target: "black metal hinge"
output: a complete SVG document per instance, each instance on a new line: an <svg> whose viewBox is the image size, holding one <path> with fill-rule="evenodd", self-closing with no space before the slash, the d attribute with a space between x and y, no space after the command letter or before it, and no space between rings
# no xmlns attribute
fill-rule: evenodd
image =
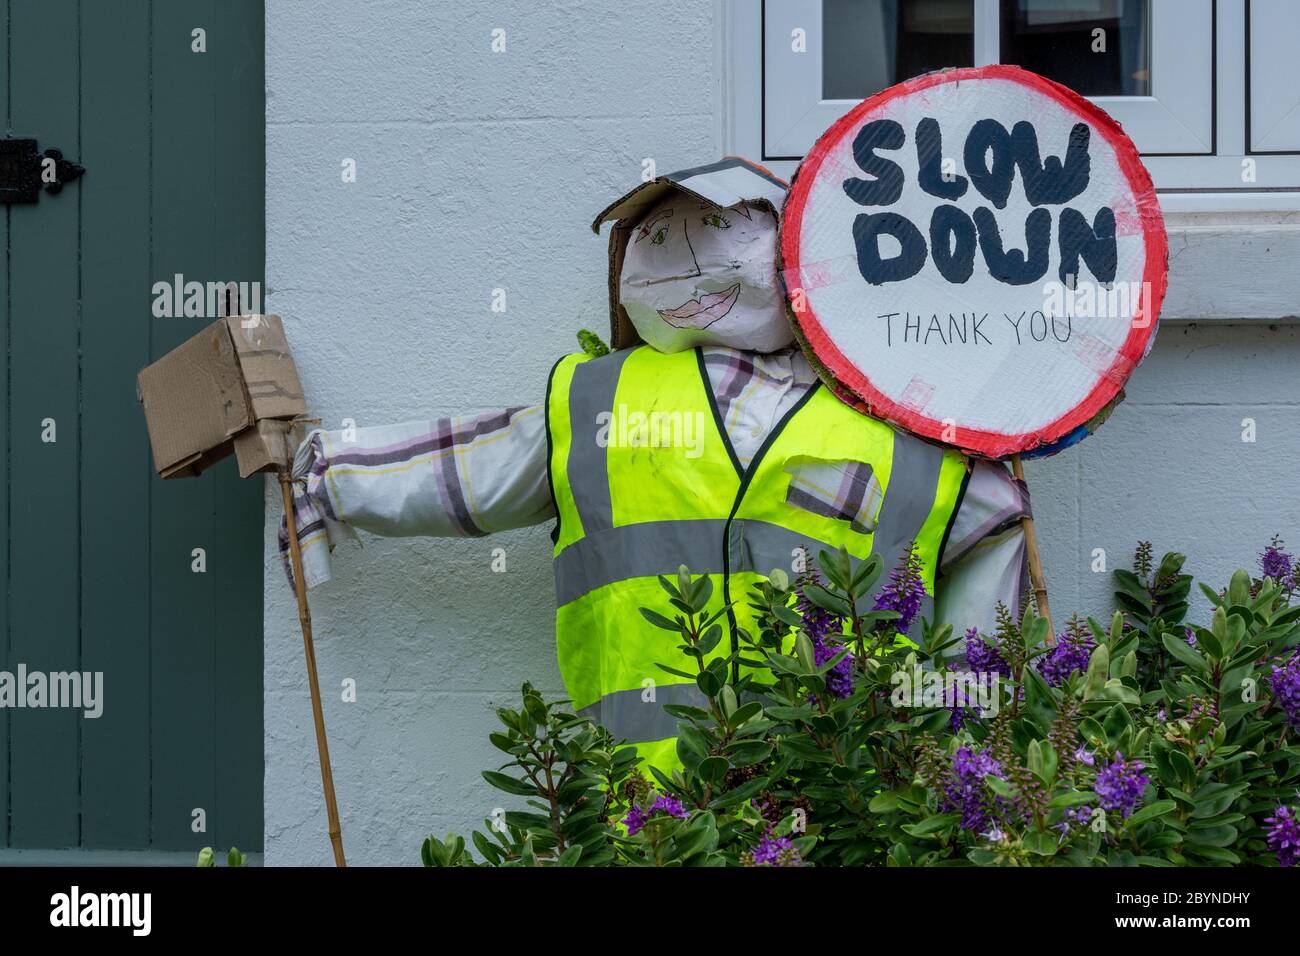
<svg viewBox="0 0 1300 956"><path fill-rule="evenodd" d="M80 177L85 171L83 167L64 158L60 150L51 147L38 154L37 140L30 138L2 138L0 142L0 204L37 203L42 185L49 194L56 194L68 183Z"/></svg>

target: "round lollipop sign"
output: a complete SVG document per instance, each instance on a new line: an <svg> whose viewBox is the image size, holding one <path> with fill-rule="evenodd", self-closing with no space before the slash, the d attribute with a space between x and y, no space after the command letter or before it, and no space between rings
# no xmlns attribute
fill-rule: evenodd
<svg viewBox="0 0 1300 956"><path fill-rule="evenodd" d="M782 220L783 277L799 333L837 392L866 411L922 435L982 456L1000 458L1059 442L1099 416L1113 402L1152 341L1166 282L1167 242L1155 190L1132 142L1105 112L1064 87L1016 67L997 65L929 74L883 91L855 107L824 134L801 164L787 198Z"/></svg>

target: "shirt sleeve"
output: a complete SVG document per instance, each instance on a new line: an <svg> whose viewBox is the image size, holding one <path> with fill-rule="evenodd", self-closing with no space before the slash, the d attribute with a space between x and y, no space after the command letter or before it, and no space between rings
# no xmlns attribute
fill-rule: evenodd
<svg viewBox="0 0 1300 956"><path fill-rule="evenodd" d="M942 554L935 608L937 624L950 623L959 637L973 627L989 634L993 632L997 603L1004 603L1018 620L1028 584L1027 555L1021 518L1032 515L1027 485L1015 478L1003 463L975 459L964 497L960 504Z"/></svg>
<svg viewBox="0 0 1300 956"><path fill-rule="evenodd" d="M547 475L547 441L543 406L535 405L478 414L383 426L311 432L297 450L293 468L294 504L307 586L312 587L331 578L330 554L339 541L360 529L385 536L473 537L541 523L556 517ZM283 520L280 529L280 552L291 577L287 533Z"/></svg>

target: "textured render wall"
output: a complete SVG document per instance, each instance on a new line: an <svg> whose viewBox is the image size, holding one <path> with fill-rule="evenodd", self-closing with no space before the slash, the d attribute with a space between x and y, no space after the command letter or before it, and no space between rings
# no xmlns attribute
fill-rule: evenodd
<svg viewBox="0 0 1300 956"><path fill-rule="evenodd" d="M1258 571L1254 559L1275 532L1292 544L1300 544L1300 500L1295 493L1300 429L1293 369L1300 360L1300 330L1297 326L1168 324L1160 329L1151 355L1130 380L1127 399L1097 434L1053 459L1024 463L1033 494L1053 613L1059 624L1074 610L1112 614L1110 574L1092 573L1093 548L1106 549L1107 568L1130 567L1136 540L1151 540L1158 555L1173 549L1189 555L1186 570L1217 589L1238 566ZM1193 614L1204 613L1208 604L1195 588ZM1246 418L1254 422L1255 441L1242 441Z"/></svg>
<svg viewBox="0 0 1300 956"><path fill-rule="evenodd" d="M574 328L605 328L604 245L587 228L597 210L638 180L642 157L654 157L663 171L710 160L718 153L715 44L711 4L690 0L652 5L376 2L269 0L267 16L267 223L269 308L284 315L312 406L331 428L349 416L362 425L540 400L550 363L573 346ZM558 693L552 634L553 597L546 528L471 541L373 539L337 555L335 580L312 593L318 655L346 846L353 864L412 864L425 833L471 829L499 800L478 776L495 758L486 738L495 705L510 702L525 677ZM1170 325L1130 384L1128 400L1099 434L1054 460L1028 463L1055 614L1109 611L1109 575L1091 573L1092 549L1105 548L1110 566L1128 562L1138 537L1191 554L1189 569L1217 585L1275 532L1298 536L1294 467L1300 436L1291 370L1300 360L1300 328ZM266 863L327 864L330 858L293 599L272 556L273 529L268 525L266 592ZM506 548L507 573L490 573L491 549ZM491 289L507 289L508 312L490 312ZM356 678L358 702L340 702L340 681ZM507 30L507 53L490 53L490 31ZM339 182L344 157L358 162L358 182ZM1240 441L1246 417L1258 423L1255 444ZM267 514L280 514L273 490Z"/></svg>
<svg viewBox="0 0 1300 956"><path fill-rule="evenodd" d="M605 243L588 228L597 211L639 181L644 157L666 172L716 158L719 149L713 4L692 0L648 4L588 3L270 0L267 4L267 308L284 316L311 406L330 428L351 417L361 426L542 401L548 370L584 326L606 333ZM311 593L318 658L346 849L352 864L417 864L419 842L429 831L468 830L500 803L478 775L495 758L486 738L496 706L513 701L524 678L558 694L548 529L538 528L471 541L373 538L336 555L334 580ZM273 529L268 525L266 587L266 863L325 864L331 861L293 596L272 556ZM358 702L341 703L340 681L356 678ZM495 546L506 549L506 573L488 570ZM357 182L341 183L343 159L357 160ZM507 290L505 314L489 309L494 288ZM494 28L506 30L506 53L490 50ZM278 497L269 489L267 513L279 519Z"/></svg>

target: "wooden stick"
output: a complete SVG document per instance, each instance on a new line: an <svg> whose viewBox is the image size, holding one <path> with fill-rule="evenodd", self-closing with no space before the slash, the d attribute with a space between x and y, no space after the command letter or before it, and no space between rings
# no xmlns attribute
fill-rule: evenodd
<svg viewBox="0 0 1300 956"><path fill-rule="evenodd" d="M1021 520L1025 535L1031 584L1033 588L1039 615L1047 620L1049 631L1047 640L1049 644L1055 644L1055 632L1052 620L1036 531L1032 516L1026 516ZM1020 455L1014 455L1011 459L1014 476L1021 482L1025 481Z"/></svg>
<svg viewBox="0 0 1300 956"><path fill-rule="evenodd" d="M328 830L337 867L346 867L341 837L341 831L326 737L314 649L310 612L308 602L290 478L288 470L280 470L279 477L284 505L296 596L303 639L324 794L327 812Z"/></svg>

